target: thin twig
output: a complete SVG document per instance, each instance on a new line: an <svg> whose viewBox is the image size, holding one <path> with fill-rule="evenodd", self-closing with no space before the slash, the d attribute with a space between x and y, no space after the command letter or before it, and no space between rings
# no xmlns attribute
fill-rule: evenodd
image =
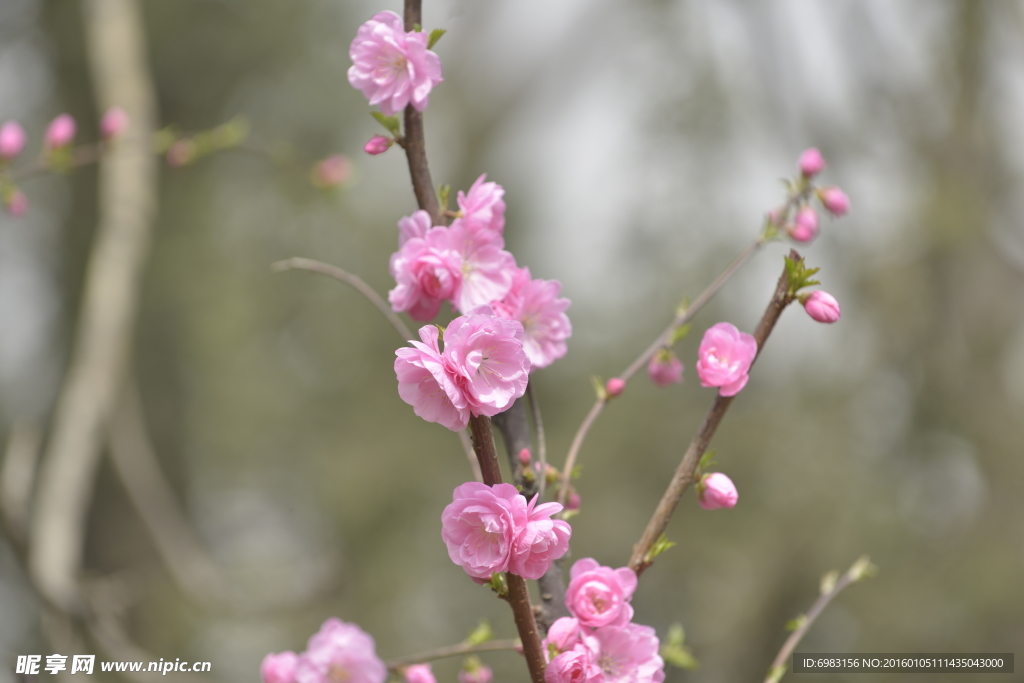
<svg viewBox="0 0 1024 683"><path fill-rule="evenodd" d="M747 246L697 298L684 310L679 311L671 323L618 377L627 382L661 347L666 345L676 330L690 321L733 276L767 241L763 234ZM563 470L561 486L558 499L563 505L566 501L571 478L571 473L584 439L608 400L599 396L574 436Z"/></svg>
<svg viewBox="0 0 1024 683"><path fill-rule="evenodd" d="M458 431L459 439L468 458L469 464L474 474L475 481L483 482L483 477L481 472L479 463L474 452L473 446L467 429L462 429Z"/></svg>
<svg viewBox="0 0 1024 683"><path fill-rule="evenodd" d="M804 617L799 620L799 625L786 640L773 662L765 679L764 683L777 683L786 673L788 660L799 643L818 617L833 599L849 585L869 576L874 572L875 568L866 556L860 558L851 566L849 570L836 580L830 590L824 590ZM835 579L835 573L831 578Z"/></svg>
<svg viewBox="0 0 1024 683"><path fill-rule="evenodd" d="M664 532L675 508L683 494L694 480L696 468L701 458L733 400L735 396L725 397L718 393L678 467L667 489L650 520L640 540L634 547L629 565L639 576L654 560L649 554L656 541ZM785 308L792 302L793 298L788 291L788 274L784 269L771 300L753 335L757 343L757 357L762 351L768 337ZM799 255L791 250L790 257L799 260Z"/></svg>
<svg viewBox="0 0 1024 683"><path fill-rule="evenodd" d="M333 265L311 259L299 257L295 257L272 263L272 272L282 272L295 269L314 272L331 277L347 284L354 288L375 306L381 314L385 316L405 342L414 339L414 335L399 317L375 290L359 277Z"/></svg>
<svg viewBox="0 0 1024 683"><path fill-rule="evenodd" d="M541 410L531 381L527 386L527 394L531 407L536 435L538 454L538 460L540 465L539 482L539 500L543 501L546 487L546 471L547 467L546 446L546 440Z"/></svg>
<svg viewBox="0 0 1024 683"><path fill-rule="evenodd" d="M395 673L399 673L402 668L411 665L440 659L484 652L508 650L515 650L521 647L520 641L516 639L507 639L505 640L492 640L481 644L473 645L462 643L392 660L386 663L388 669Z"/></svg>

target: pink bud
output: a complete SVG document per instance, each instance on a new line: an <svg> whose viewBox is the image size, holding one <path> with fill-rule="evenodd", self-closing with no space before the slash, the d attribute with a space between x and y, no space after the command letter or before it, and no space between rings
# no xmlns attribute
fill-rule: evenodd
<svg viewBox="0 0 1024 683"><path fill-rule="evenodd" d="M404 669L404 676L406 683L436 683L436 678L432 672L430 664L424 663L409 666Z"/></svg>
<svg viewBox="0 0 1024 683"><path fill-rule="evenodd" d="M364 150L367 154L376 155L386 152L393 144L395 140L379 135L375 135L364 145Z"/></svg>
<svg viewBox="0 0 1024 683"><path fill-rule="evenodd" d="M184 166L195 160L196 154L195 144L190 140L185 137L174 142L167 151L166 156L166 161L169 166L176 168Z"/></svg>
<svg viewBox="0 0 1024 683"><path fill-rule="evenodd" d="M345 155L335 154L324 159L315 166L312 173L313 184L321 188L328 188L335 187L345 182L352 176L352 164Z"/></svg>
<svg viewBox="0 0 1024 683"><path fill-rule="evenodd" d="M683 381L683 364L674 354L671 350L663 348L652 356L648 365L648 375L652 382L659 387L666 387Z"/></svg>
<svg viewBox="0 0 1024 683"><path fill-rule="evenodd" d="M817 148L811 148L804 151L799 158L799 167L802 174L806 179L814 176L821 172L825 167L825 162L820 152Z"/></svg>
<svg viewBox="0 0 1024 683"><path fill-rule="evenodd" d="M850 203L846 194L838 187L833 186L818 190L817 195L823 206L832 214L837 217L847 214L850 208Z"/></svg>
<svg viewBox="0 0 1024 683"><path fill-rule="evenodd" d="M729 477L722 473L705 474L698 486L699 505L706 510L712 510L722 508L731 508L735 506L738 500L738 491Z"/></svg>
<svg viewBox="0 0 1024 683"><path fill-rule="evenodd" d="M14 121L6 121L0 129L0 159L9 160L17 156L24 149L26 138L24 131L20 125Z"/></svg>
<svg viewBox="0 0 1024 683"><path fill-rule="evenodd" d="M473 667L460 670L457 676L460 683L489 683L493 676L492 670L488 666L481 664L477 664Z"/></svg>
<svg viewBox="0 0 1024 683"><path fill-rule="evenodd" d="M797 212L794 223L787 228L787 232L791 238L799 242L809 242L816 236L819 230L819 217L812 207L804 207Z"/></svg>
<svg viewBox="0 0 1024 683"><path fill-rule="evenodd" d="M65 113L58 116L50 123L45 134L44 143L47 149L57 149L68 145L73 141L76 131L76 124L74 118Z"/></svg>
<svg viewBox="0 0 1024 683"><path fill-rule="evenodd" d="M25 194L19 188L15 188L10 193L5 200L5 207L9 214L14 217L21 217L27 212L28 206L28 200Z"/></svg>
<svg viewBox="0 0 1024 683"><path fill-rule="evenodd" d="M278 653L270 653L265 656L261 665L261 677L264 683L296 683L296 671L299 659L295 652L288 651Z"/></svg>
<svg viewBox="0 0 1024 683"><path fill-rule="evenodd" d="M609 397L617 397L622 393L627 383L623 379L615 377L610 379L606 383L606 392Z"/></svg>
<svg viewBox="0 0 1024 683"><path fill-rule="evenodd" d="M105 140L111 140L121 135L129 126L130 120L126 112L121 107L115 106L108 109L104 114L100 123L100 135Z"/></svg>
<svg viewBox="0 0 1024 683"><path fill-rule="evenodd" d="M529 448L523 448L518 455L518 459L520 463L523 467L529 467L531 460L531 454Z"/></svg>
<svg viewBox="0 0 1024 683"><path fill-rule="evenodd" d="M824 323L834 323L839 319L841 314L839 305L836 299L831 295L823 291L818 290L803 298L803 304L806 311L814 320Z"/></svg>
<svg viewBox="0 0 1024 683"><path fill-rule="evenodd" d="M581 500L579 495L576 491L572 491L568 499L566 507L567 510L577 510L580 508L580 504Z"/></svg>

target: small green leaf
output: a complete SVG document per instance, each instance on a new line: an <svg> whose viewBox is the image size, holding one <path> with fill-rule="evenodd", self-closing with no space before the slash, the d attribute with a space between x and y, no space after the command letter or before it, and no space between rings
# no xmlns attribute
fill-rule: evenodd
<svg viewBox="0 0 1024 683"><path fill-rule="evenodd" d="M708 469L714 465L714 457L716 453L716 449L712 449L705 452L698 461L697 467L694 475L699 479L702 474Z"/></svg>
<svg viewBox="0 0 1024 683"><path fill-rule="evenodd" d="M681 317L681 316L685 315L689 308L691 303L689 297L684 295L679 305L677 306L676 311L677 316Z"/></svg>
<svg viewBox="0 0 1024 683"><path fill-rule="evenodd" d="M871 562L868 556L861 556L854 564L848 572L851 580L855 582L863 579L872 577L879 571L878 567Z"/></svg>
<svg viewBox="0 0 1024 683"><path fill-rule="evenodd" d="M691 329L691 324L685 324L673 330L668 346L673 346L686 337Z"/></svg>
<svg viewBox="0 0 1024 683"><path fill-rule="evenodd" d="M504 573L497 572L492 575L488 586L496 593L500 596L503 597L508 594L508 588L506 579Z"/></svg>
<svg viewBox="0 0 1024 683"><path fill-rule="evenodd" d="M579 514L579 509L564 509L560 514L560 516L563 521L567 521Z"/></svg>
<svg viewBox="0 0 1024 683"><path fill-rule="evenodd" d="M439 202L442 213L447 211L452 188L450 184L444 184L439 187L438 192Z"/></svg>
<svg viewBox="0 0 1024 683"><path fill-rule="evenodd" d="M786 622L785 629L789 631L795 631L801 628L806 625L807 621L807 616L804 614L802 614L797 616L797 617Z"/></svg>
<svg viewBox="0 0 1024 683"><path fill-rule="evenodd" d="M784 663L770 669L766 683L778 683L787 671L787 667Z"/></svg>
<svg viewBox="0 0 1024 683"><path fill-rule="evenodd" d="M699 664L688 648L684 647L685 634L682 625L677 623L671 626L667 638L660 649L660 653L665 662L673 666L684 669L691 670L699 668Z"/></svg>
<svg viewBox="0 0 1024 683"><path fill-rule="evenodd" d="M422 32L422 26L418 23L414 23L413 26L413 32Z"/></svg>
<svg viewBox="0 0 1024 683"><path fill-rule="evenodd" d="M375 111L370 114L377 121L394 136L400 136L400 124L398 116L387 116L380 112Z"/></svg>
<svg viewBox="0 0 1024 683"><path fill-rule="evenodd" d="M822 595L826 595L834 591L839 577L839 572L833 570L824 575L821 580L820 587L820 592Z"/></svg>
<svg viewBox="0 0 1024 683"><path fill-rule="evenodd" d="M577 479L582 476L583 466L582 464L578 464L573 467L571 474L570 479Z"/></svg>
<svg viewBox="0 0 1024 683"><path fill-rule="evenodd" d="M493 632L488 620L481 620L474 630L467 636L465 643L471 646L479 645L485 643L493 638Z"/></svg>
<svg viewBox="0 0 1024 683"><path fill-rule="evenodd" d="M590 379L598 400L602 401L606 401L608 397L604 382L596 375L592 375Z"/></svg>
<svg viewBox="0 0 1024 683"><path fill-rule="evenodd" d="M672 547L676 545L676 543L668 540L666 534L662 533L655 542L644 558L644 564L650 564L658 556Z"/></svg>
<svg viewBox="0 0 1024 683"><path fill-rule="evenodd" d="M429 35L428 44L428 49L432 48L446 32L446 29L436 28L431 31Z"/></svg>

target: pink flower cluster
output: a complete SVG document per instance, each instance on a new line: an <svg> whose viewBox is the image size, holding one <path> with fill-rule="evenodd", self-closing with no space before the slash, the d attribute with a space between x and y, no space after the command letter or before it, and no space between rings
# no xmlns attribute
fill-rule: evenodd
<svg viewBox="0 0 1024 683"><path fill-rule="evenodd" d="M419 329L421 342L411 341L413 348L405 347L396 350L395 369L400 397L412 406L417 415L430 422L437 422L454 431L465 428L471 416L492 416L504 410L525 393L531 363L523 350L523 329L520 323L495 316L489 307L482 306L452 321L444 331L444 352L439 349L437 327L430 324Z"/></svg>
<svg viewBox="0 0 1024 683"><path fill-rule="evenodd" d="M452 561L463 568L473 579L488 580L493 573L510 572L528 579L539 579L548 569L553 561L561 557L568 551L571 528L567 522L550 518L563 509L557 502L538 505L536 496L528 503L512 484L498 484L492 487L478 482L470 482L455 488L452 501L442 512L442 536Z"/></svg>
<svg viewBox="0 0 1024 683"><path fill-rule="evenodd" d="M795 241L804 243L812 241L818 234L820 226L818 213L809 204L803 203L798 209L792 222L785 226L786 233ZM833 186L814 189L814 193L824 208L835 217L840 217L849 211L850 205L848 197L840 188ZM810 184L814 177L825 169L826 163L818 148L809 148L800 155L798 163L804 188L813 189ZM779 223L779 211L773 211L770 215L772 222Z"/></svg>
<svg viewBox="0 0 1024 683"><path fill-rule="evenodd" d="M533 279L528 268L518 268L512 254L504 249L504 188L481 175L467 193L458 192L459 217L449 226L432 226L430 216L423 210L399 221L399 250L391 256L390 270L397 284L389 293L389 301L394 311L407 313L416 320L429 320L436 316L443 302L450 301L458 311L464 313L477 306L489 304L498 316L521 323L524 330L523 343L532 368L545 367L566 354L566 341L573 332L566 311L570 304L568 299L560 297L561 284L554 280Z"/></svg>
<svg viewBox="0 0 1024 683"><path fill-rule="evenodd" d="M617 569L602 566L591 557L576 561L570 572L571 580L566 592L566 604L573 616L560 618L552 625L544 642L549 663L545 672L546 683L660 683L664 680L664 663L659 654L659 641L652 627L631 623L633 611L629 601L637 585L637 577L631 569L625 567Z"/></svg>
<svg viewBox="0 0 1024 683"><path fill-rule="evenodd" d="M353 87L363 92L371 106L379 106L382 113L391 117L410 104L420 112L428 105L429 94L433 87L443 80L441 62L437 55L427 48L429 37L425 31L405 32L401 17L389 10L377 14L358 29L349 51L353 64L348 71L348 80Z"/></svg>
<svg viewBox="0 0 1024 683"><path fill-rule="evenodd" d="M713 326L706 331L699 348L696 369L703 387L719 387L719 394L724 397L733 396L743 389L749 379L748 372L757 354L757 343L753 336L741 332L734 326L729 323L722 322Z"/></svg>
<svg viewBox="0 0 1024 683"><path fill-rule="evenodd" d="M376 656L373 638L354 624L344 622L336 618L331 618L324 622L319 631L309 638L306 651L299 654L290 651L268 654L261 664L261 676L264 683L335 683L340 680L349 683L383 683L387 676L387 668L383 661Z"/></svg>

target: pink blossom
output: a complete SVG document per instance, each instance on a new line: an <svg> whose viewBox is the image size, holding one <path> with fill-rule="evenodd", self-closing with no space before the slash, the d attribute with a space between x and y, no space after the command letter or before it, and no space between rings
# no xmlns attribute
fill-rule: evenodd
<svg viewBox="0 0 1024 683"><path fill-rule="evenodd" d="M566 606L582 625L593 627L624 624L630 621L634 611L629 603L637 584L636 572L627 567L616 569L600 565L597 561L591 558L584 558L574 563L570 573L571 579L565 595Z"/></svg>
<svg viewBox="0 0 1024 683"><path fill-rule="evenodd" d="M850 203L846 194L839 188L834 186L821 189L817 191L818 197L824 207L832 214L837 217L847 214L850 208Z"/></svg>
<svg viewBox="0 0 1024 683"><path fill-rule="evenodd" d="M183 138L174 142L168 149L166 155L166 163L173 168L178 168L191 163L196 159L198 152L195 143L191 140L187 138Z"/></svg>
<svg viewBox="0 0 1024 683"><path fill-rule="evenodd" d="M814 320L824 323L833 323L839 320L841 313L838 301L832 295L820 290L813 292L805 298L802 298L802 302L806 311Z"/></svg>
<svg viewBox="0 0 1024 683"><path fill-rule="evenodd" d="M458 192L457 199L464 223L472 230L487 230L500 235L503 231L505 220L504 215L506 206L503 200L504 190L501 186L493 182L486 182L486 174L482 174L474 183L468 193Z"/></svg>
<svg viewBox="0 0 1024 683"><path fill-rule="evenodd" d="M468 403L463 393L456 385L440 353L438 345L438 328L429 324L418 330L422 342L410 341L414 348L404 347L397 350L394 367L399 384L398 391L402 400L414 407L415 414L427 421L439 423L455 432L466 427L470 416Z"/></svg>
<svg viewBox="0 0 1024 683"><path fill-rule="evenodd" d="M546 651L552 649L560 653L571 649L581 642L583 636L578 619L571 617L560 617L551 626L543 642Z"/></svg>
<svg viewBox="0 0 1024 683"><path fill-rule="evenodd" d="M581 499L578 493L574 490L572 490L568 498L566 506L566 510L579 510L581 503Z"/></svg>
<svg viewBox="0 0 1024 683"><path fill-rule="evenodd" d="M653 628L637 624L628 623L623 625L612 625L599 628L592 634L598 643L597 663L604 674L604 683L661 683L664 679L664 663L659 654L659 641Z"/></svg>
<svg viewBox="0 0 1024 683"><path fill-rule="evenodd" d="M4 201L5 207L9 214L15 218L23 216L27 212L29 205L27 196L19 188L15 188L10 190Z"/></svg>
<svg viewBox="0 0 1024 683"><path fill-rule="evenodd" d="M712 510L722 508L731 508L735 506L738 500L738 492L734 484L726 474L716 472L704 475L698 486L698 500L701 507L706 510Z"/></svg>
<svg viewBox="0 0 1024 683"><path fill-rule="evenodd" d="M394 139L375 134L364 146L364 152L371 155L378 155L387 151L394 143Z"/></svg>
<svg viewBox="0 0 1024 683"><path fill-rule="evenodd" d="M442 538L446 544L449 556L454 563L462 567L470 577L487 579L494 573L508 571L518 533L526 525L528 514L526 501L511 484L498 484L492 487L478 482L469 482L456 488L453 493L453 502L446 507L442 514Z"/></svg>
<svg viewBox="0 0 1024 683"><path fill-rule="evenodd" d="M460 683L490 683L493 677L493 673L491 668L478 662L476 662L472 667L460 669L457 676Z"/></svg>
<svg viewBox="0 0 1024 683"><path fill-rule="evenodd" d="M793 225L788 228L788 232L791 238L799 242L809 242L816 236L819 230L819 217L812 207L804 207L798 211L795 217Z"/></svg>
<svg viewBox="0 0 1024 683"><path fill-rule="evenodd" d="M108 109L101 118L99 130L100 130L100 136L105 140L111 140L119 136L126 131L131 121L126 112L121 107L115 106Z"/></svg>
<svg viewBox="0 0 1024 683"><path fill-rule="evenodd" d="M310 638L305 652L300 656L296 671L296 683L335 683L340 680L349 683L383 683L387 676L386 664L376 656L373 638L354 624L346 623L336 618L331 618L324 622L319 631Z"/></svg>
<svg viewBox="0 0 1024 683"><path fill-rule="evenodd" d="M818 148L811 148L806 150L800 155L799 162L799 167L801 172L804 177L809 178L814 176L821 172L825 167L825 161Z"/></svg>
<svg viewBox="0 0 1024 683"><path fill-rule="evenodd" d="M579 645L574 648L556 655L548 664L545 670L545 683L602 683L605 679L605 675L598 663L594 652L585 646Z"/></svg>
<svg viewBox="0 0 1024 683"><path fill-rule="evenodd" d="M296 671L299 657L296 653L289 651L278 653L270 653L265 656L261 665L261 676L263 683L296 683Z"/></svg>
<svg viewBox="0 0 1024 683"><path fill-rule="evenodd" d="M651 357L647 368L649 377L654 384L660 387L666 387L674 383L680 383L683 379L684 366L671 350L662 348Z"/></svg>
<svg viewBox="0 0 1024 683"><path fill-rule="evenodd" d="M66 113L58 116L52 120L47 129L44 138L44 143L47 149L55 149L63 147L70 144L73 140L76 132L76 123L73 117Z"/></svg>
<svg viewBox="0 0 1024 683"><path fill-rule="evenodd" d="M706 331L699 348L696 369L703 387L720 387L720 396L735 396L748 382L748 371L757 354L757 342L751 335L741 332L729 323L722 322L713 326Z"/></svg>
<svg viewBox="0 0 1024 683"><path fill-rule="evenodd" d="M534 369L548 366L555 360L564 356L567 350L566 340L572 335L572 325L565 311L572 303L566 298L560 297L561 285L557 280L532 279L528 267L517 269L514 273L510 290L500 302L492 304L497 315L522 322L524 329L524 347Z"/></svg>
<svg viewBox="0 0 1024 683"><path fill-rule="evenodd" d="M606 381L605 390L609 397L616 397L622 394L625 388L626 384L625 380L615 377Z"/></svg>
<svg viewBox="0 0 1024 683"><path fill-rule="evenodd" d="M449 299L457 293L462 283L461 256L453 245L449 229L441 227L430 228L423 237L406 238L399 251L393 254L390 261L390 270L397 284L389 293L389 302L394 310L400 312L404 311L417 320L428 320L437 315L442 301ZM406 233L405 228L401 228L400 243ZM413 218L408 220L418 221L415 213Z"/></svg>
<svg viewBox="0 0 1024 683"><path fill-rule="evenodd" d="M348 80L353 87L362 91L371 106L379 106L382 113L388 116L395 115L411 103L416 110L422 111L427 107L430 90L443 80L441 62L435 53L427 49L428 37L426 32L405 32L401 17L389 10L377 14L359 28L348 52L354 64L348 71Z"/></svg>
<svg viewBox="0 0 1024 683"><path fill-rule="evenodd" d="M348 157L342 154L336 154L323 159L314 166L312 173L312 180L314 185L323 189L335 187L349 180L352 174L352 164Z"/></svg>
<svg viewBox="0 0 1024 683"><path fill-rule="evenodd" d="M455 383L465 395L471 412L475 415L492 416L507 409L514 401L524 395L529 376L530 362L523 348L523 326L516 321L497 317L489 307L481 306L453 320L444 332L444 357L447 369L451 374Z"/></svg>
<svg viewBox="0 0 1024 683"><path fill-rule="evenodd" d="M399 233L399 245L400 247L411 238L424 238L432 226L432 221L430 216L425 210L418 210L408 217L403 217L398 221Z"/></svg>
<svg viewBox="0 0 1024 683"><path fill-rule="evenodd" d="M484 231L473 231L460 219L456 219L448 229L451 248L458 253L461 261L461 284L453 299L456 307L462 314L477 306L488 305L503 299L511 289L516 268L515 260L511 253L503 249L504 243L500 234Z"/></svg>
<svg viewBox="0 0 1024 683"><path fill-rule="evenodd" d="M510 572L528 579L538 579L546 573L553 561L563 556L569 550L569 541L572 531L568 523L561 520L552 520L551 516L561 511L564 507L557 503L547 503L536 506L539 496L535 495L528 505L526 525L518 532L509 566Z"/></svg>
<svg viewBox="0 0 1024 683"><path fill-rule="evenodd" d="M531 451L527 448L522 448L517 457L519 462L523 467L527 467L530 465L532 458Z"/></svg>
<svg viewBox="0 0 1024 683"><path fill-rule="evenodd" d="M26 140L26 136L22 127L16 121L6 121L0 128L0 159L9 160L19 155L25 146Z"/></svg>
<svg viewBox="0 0 1024 683"><path fill-rule="evenodd" d="M431 665L426 663L411 665L405 668L403 673L406 683L436 683L436 678L432 672Z"/></svg>

